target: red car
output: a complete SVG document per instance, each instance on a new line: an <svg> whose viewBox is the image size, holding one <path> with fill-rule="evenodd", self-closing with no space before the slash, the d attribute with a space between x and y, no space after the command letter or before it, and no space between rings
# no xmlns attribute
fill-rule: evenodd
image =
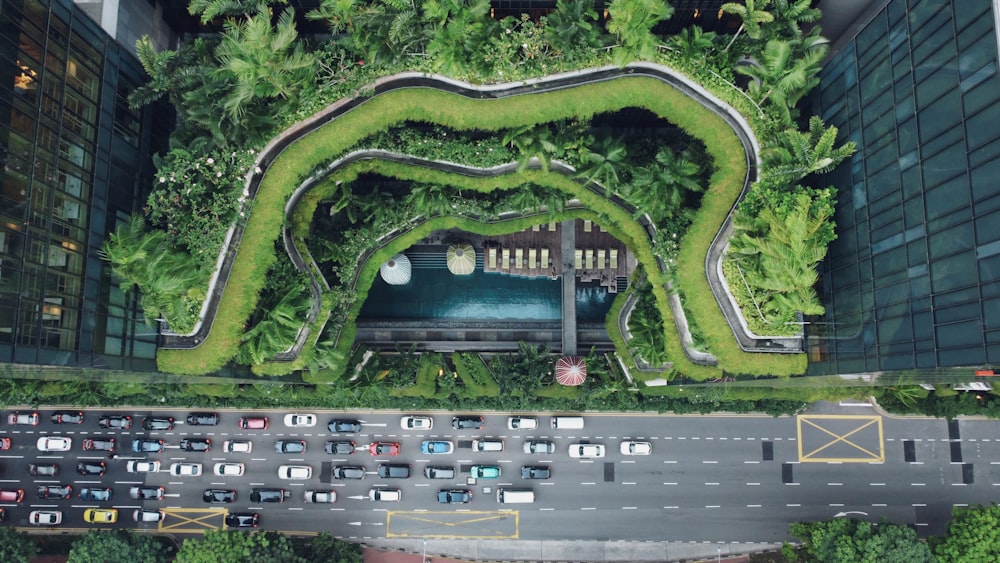
<svg viewBox="0 0 1000 563"><path fill-rule="evenodd" d="M371 455L384 455L395 456L400 453L400 444L393 442L375 442L369 445L369 451Z"/></svg>
<svg viewBox="0 0 1000 563"><path fill-rule="evenodd" d="M244 417L239 420L239 427L243 429L267 429L269 425L268 418L263 416L253 416L251 417Z"/></svg>
<svg viewBox="0 0 1000 563"><path fill-rule="evenodd" d="M9 450L12 446L12 442L10 438L6 437L2 438L0 438L0 450Z"/></svg>

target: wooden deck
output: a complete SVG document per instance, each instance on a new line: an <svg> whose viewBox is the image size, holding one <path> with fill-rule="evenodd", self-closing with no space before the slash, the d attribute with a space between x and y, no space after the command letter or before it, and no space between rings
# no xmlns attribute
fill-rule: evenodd
<svg viewBox="0 0 1000 563"><path fill-rule="evenodd" d="M575 255L563 258L561 248L562 224L557 222L545 223L524 231L501 236L491 237L484 244L483 271L517 276L558 278L564 264L573 269L577 278L582 282L598 281L613 293L617 293L618 277L628 278L630 273L627 247L591 221L576 220L574 224L575 243Z"/></svg>

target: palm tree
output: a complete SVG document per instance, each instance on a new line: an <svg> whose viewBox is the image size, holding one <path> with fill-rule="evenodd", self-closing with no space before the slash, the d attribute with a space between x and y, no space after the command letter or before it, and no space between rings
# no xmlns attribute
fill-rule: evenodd
<svg viewBox="0 0 1000 563"><path fill-rule="evenodd" d="M704 190L699 182L700 167L686 158L686 155L678 155L667 146L658 151L652 163L635 171L632 181L626 188L627 199L636 206L638 212L647 211L655 224L672 215L681 207L688 192L698 192Z"/></svg>
<svg viewBox="0 0 1000 563"><path fill-rule="evenodd" d="M537 158L543 170L547 171L551 157L559 152L559 147L555 144L552 132L548 124L529 125L508 131L504 136L503 143L511 146L518 152L518 171L524 170L532 158Z"/></svg>
<svg viewBox="0 0 1000 563"><path fill-rule="evenodd" d="M366 3L360 0L321 0L320 5L306 14L307 19L326 22L330 27L333 34L354 33L354 20L361 12Z"/></svg>
<svg viewBox="0 0 1000 563"><path fill-rule="evenodd" d="M761 104L770 99L784 123L791 124L791 110L805 94L819 83L818 73L821 69L820 63L826 55L826 45L818 44L801 52L797 52L797 46L801 46L802 42L775 40L769 40L760 56L760 60L751 65L742 65L737 67L736 72L754 78L748 89L748 94L756 103Z"/></svg>
<svg viewBox="0 0 1000 563"><path fill-rule="evenodd" d="M598 48L602 45L600 28L596 25L597 19L597 14L593 7L593 2L588 0L557 0L555 10L546 16L545 35L547 41L556 51L560 55L571 61L585 57L587 52Z"/></svg>
<svg viewBox="0 0 1000 563"><path fill-rule="evenodd" d="M686 60L694 60L703 59L707 50L711 48L716 37L716 32L706 32L700 27L696 25L691 27L683 29L678 35L671 36L668 40L668 44L682 55Z"/></svg>
<svg viewBox="0 0 1000 563"><path fill-rule="evenodd" d="M610 18L607 24L607 31L617 37L619 47L612 53L615 63L623 66L633 60L651 60L655 58L659 42L658 37L652 33L652 29L661 21L672 16L674 9L662 0L612 0L607 8Z"/></svg>
<svg viewBox="0 0 1000 563"><path fill-rule="evenodd" d="M801 23L814 23L822 17L822 10L812 7L812 0L772 0L773 4L772 11L775 25L769 27L775 30L775 37L796 38L801 37Z"/></svg>
<svg viewBox="0 0 1000 563"><path fill-rule="evenodd" d="M794 128L789 128L777 133L771 144L767 145L762 154L766 174L782 182L795 182L810 174L828 172L855 152L856 144L850 141L839 147L835 147L838 130L834 125L826 128L820 116L814 116L810 118L808 131L802 132Z"/></svg>
<svg viewBox="0 0 1000 563"><path fill-rule="evenodd" d="M739 36L742 31L746 30L748 36L754 39L760 39L762 35L761 25L774 21L774 16L765 10L769 5L772 0L744 0L745 4L734 3L732 2L723 4L720 8L722 12L738 15L741 19L741 25L723 51L727 52Z"/></svg>
<svg viewBox="0 0 1000 563"><path fill-rule="evenodd" d="M428 36L427 53L432 59L432 65L435 69L451 75L460 74L469 70L471 65L471 55L479 51L480 47L488 38L488 34L496 24L489 18L490 0L429 0L422 5L422 16Z"/></svg>
<svg viewBox="0 0 1000 563"><path fill-rule="evenodd" d="M627 150L621 137L613 137L606 132L598 136L594 144L582 150L580 169L577 178L583 178L585 183L596 182L604 186L606 192L609 196L617 190L619 182L619 173L623 170Z"/></svg>
<svg viewBox="0 0 1000 563"><path fill-rule="evenodd" d="M454 212L454 203L452 194L443 186L439 184L414 184L405 198L405 204L411 207L415 214L419 214L447 216Z"/></svg>
<svg viewBox="0 0 1000 563"><path fill-rule="evenodd" d="M201 24L207 24L219 16L231 16L257 13L275 4L287 4L287 0L190 0L188 8L189 13L196 16L201 15Z"/></svg>
<svg viewBox="0 0 1000 563"><path fill-rule="evenodd" d="M309 294L303 284L289 290L273 309L267 312L265 317L241 337L241 343L238 354L238 361L245 364L261 364L279 353L287 350L293 345L305 319L305 313L309 308Z"/></svg>

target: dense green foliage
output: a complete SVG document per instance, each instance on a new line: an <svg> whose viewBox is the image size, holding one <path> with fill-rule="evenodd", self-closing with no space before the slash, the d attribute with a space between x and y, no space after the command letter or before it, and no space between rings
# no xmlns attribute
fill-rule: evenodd
<svg viewBox="0 0 1000 563"><path fill-rule="evenodd" d="M0 561L12 563L27 563L33 559L39 550L38 546L31 537L26 534L21 532L10 526L2 526L0 529Z"/></svg>
<svg viewBox="0 0 1000 563"><path fill-rule="evenodd" d="M200 538L185 539L175 559L176 563L242 563L246 561L267 561L277 563L304 563L305 559L296 555L291 543L286 536L278 532L266 531L247 533L241 530L209 530Z"/></svg>
<svg viewBox="0 0 1000 563"><path fill-rule="evenodd" d="M987 562L1000 560L1000 507L995 503L985 506L953 507L952 519L949 523L946 536L931 539L934 553L942 563L958 563Z"/></svg>
<svg viewBox="0 0 1000 563"><path fill-rule="evenodd" d="M844 518L836 518L831 520L816 522L791 524L790 531L792 535L801 541L806 552L812 560L822 563L931 563L935 560L928 545L918 539L915 531L907 526L894 524L885 521L875 524L870 522Z"/></svg>
<svg viewBox="0 0 1000 563"><path fill-rule="evenodd" d="M74 541L69 554L68 563L90 563L100 561L133 561L137 563L165 563L171 559L165 546L157 537L143 534L138 534L126 529L117 529L113 530L91 530Z"/></svg>

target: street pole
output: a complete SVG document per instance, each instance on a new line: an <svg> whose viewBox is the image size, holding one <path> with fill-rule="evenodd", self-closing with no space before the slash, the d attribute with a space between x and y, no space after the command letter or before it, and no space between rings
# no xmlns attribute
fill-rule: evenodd
<svg viewBox="0 0 1000 563"><path fill-rule="evenodd" d="M720 563L721 561L721 544L717 544L717 563Z"/></svg>
<svg viewBox="0 0 1000 563"><path fill-rule="evenodd" d="M423 546L422 563L427 563L426 555L427 541L425 538L423 541Z"/></svg>

